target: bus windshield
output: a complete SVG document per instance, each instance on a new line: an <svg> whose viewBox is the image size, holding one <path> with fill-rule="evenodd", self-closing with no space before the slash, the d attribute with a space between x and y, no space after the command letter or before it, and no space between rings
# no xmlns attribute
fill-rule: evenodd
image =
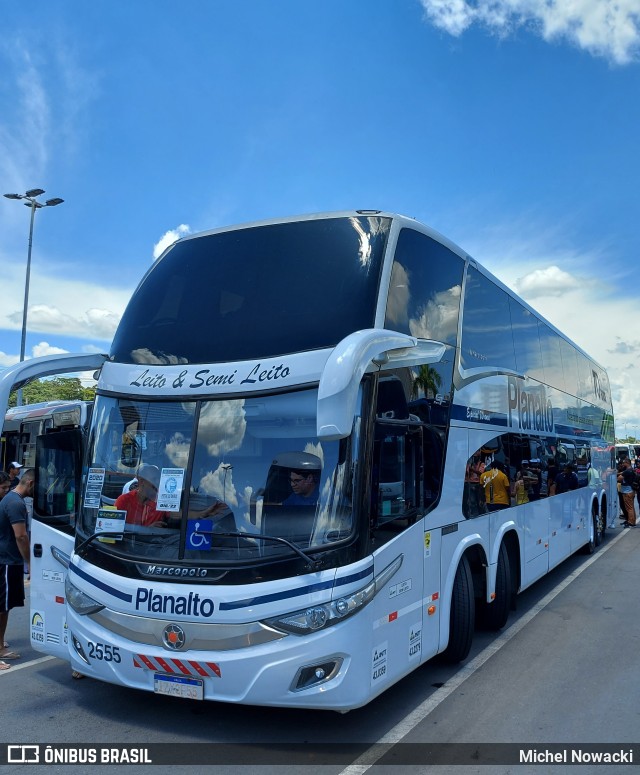
<svg viewBox="0 0 640 775"><path fill-rule="evenodd" d="M127 307L112 344L111 357L117 363L179 364L238 361L332 347L355 330L373 327L381 268L391 222L390 218L363 216L308 220L244 228L180 240L148 272ZM339 314L327 314L328 309L339 310Z"/></svg>
<svg viewBox="0 0 640 775"><path fill-rule="evenodd" d="M284 540L306 551L331 548L350 537L353 529L351 506L351 465L348 441L319 441L316 437L317 390L305 390L294 393L228 400L165 402L97 397L85 485L80 538L104 532L95 539L100 548L123 558L219 565L291 556L293 550Z"/></svg>

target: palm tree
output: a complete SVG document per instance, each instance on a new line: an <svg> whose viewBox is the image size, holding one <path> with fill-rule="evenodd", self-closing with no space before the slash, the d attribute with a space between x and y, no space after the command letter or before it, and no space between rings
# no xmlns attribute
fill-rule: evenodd
<svg viewBox="0 0 640 775"><path fill-rule="evenodd" d="M428 364L424 364L419 367L418 374L414 377L412 389L412 398L418 398L421 390L423 390L426 398L435 398L442 384L442 379L437 370Z"/></svg>

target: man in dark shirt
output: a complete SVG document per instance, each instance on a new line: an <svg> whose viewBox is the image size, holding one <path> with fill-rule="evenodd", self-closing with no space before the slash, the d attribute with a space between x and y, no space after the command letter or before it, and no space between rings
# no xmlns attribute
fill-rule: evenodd
<svg viewBox="0 0 640 775"><path fill-rule="evenodd" d="M556 484L556 494L559 494L573 490L578 489L579 483L577 475L570 464L564 466L563 472L557 475L555 480Z"/></svg>
<svg viewBox="0 0 640 775"><path fill-rule="evenodd" d="M317 471L299 470L291 470L289 479L292 490L292 494L283 501L283 505L288 506L314 506L317 504L319 495L318 476Z"/></svg>
<svg viewBox="0 0 640 775"><path fill-rule="evenodd" d="M24 606L24 563L28 563L30 558L29 538L27 532L27 508L23 498L33 496L34 479L35 473L33 469L26 469L15 489L6 493L0 502L0 663L0 669L8 669L5 660L18 659L20 655L8 649L5 645L4 638L8 622L9 612L12 608Z"/></svg>

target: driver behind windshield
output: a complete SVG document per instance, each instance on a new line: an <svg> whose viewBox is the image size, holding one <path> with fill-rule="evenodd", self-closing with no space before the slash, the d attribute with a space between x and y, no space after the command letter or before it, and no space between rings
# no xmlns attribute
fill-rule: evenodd
<svg viewBox="0 0 640 775"><path fill-rule="evenodd" d="M120 495L115 502L115 509L127 511L126 521L128 524L148 526L158 523L163 523L170 517L166 511L158 511L156 507L160 477L160 472L157 466L149 464L142 464L137 473L138 487Z"/></svg>
<svg viewBox="0 0 640 775"><path fill-rule="evenodd" d="M316 506L319 496L319 474L315 471L291 469L289 480L291 486L292 492L282 503L286 506Z"/></svg>

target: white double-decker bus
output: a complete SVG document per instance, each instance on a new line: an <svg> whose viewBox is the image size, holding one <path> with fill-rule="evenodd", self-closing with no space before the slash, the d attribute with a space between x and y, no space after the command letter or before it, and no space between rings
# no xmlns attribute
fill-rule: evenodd
<svg viewBox="0 0 640 775"><path fill-rule="evenodd" d="M476 623L499 630L505 624L517 594L577 550L594 551L617 509L610 386L604 370L454 244L412 219L378 211L355 211L292 218L221 229L181 239L166 251L141 281L125 312L108 355L33 360L6 373L0 384L0 401L14 383L48 372L101 367L85 459L82 464L80 510L72 515L35 512L33 530L31 638L36 649L68 659L75 670L97 679L161 694L238 703L348 710L366 703L439 652L458 662L468 656ZM37 472L54 465L55 434L47 463L38 461ZM136 477L140 486L123 499L122 488Z"/></svg>

